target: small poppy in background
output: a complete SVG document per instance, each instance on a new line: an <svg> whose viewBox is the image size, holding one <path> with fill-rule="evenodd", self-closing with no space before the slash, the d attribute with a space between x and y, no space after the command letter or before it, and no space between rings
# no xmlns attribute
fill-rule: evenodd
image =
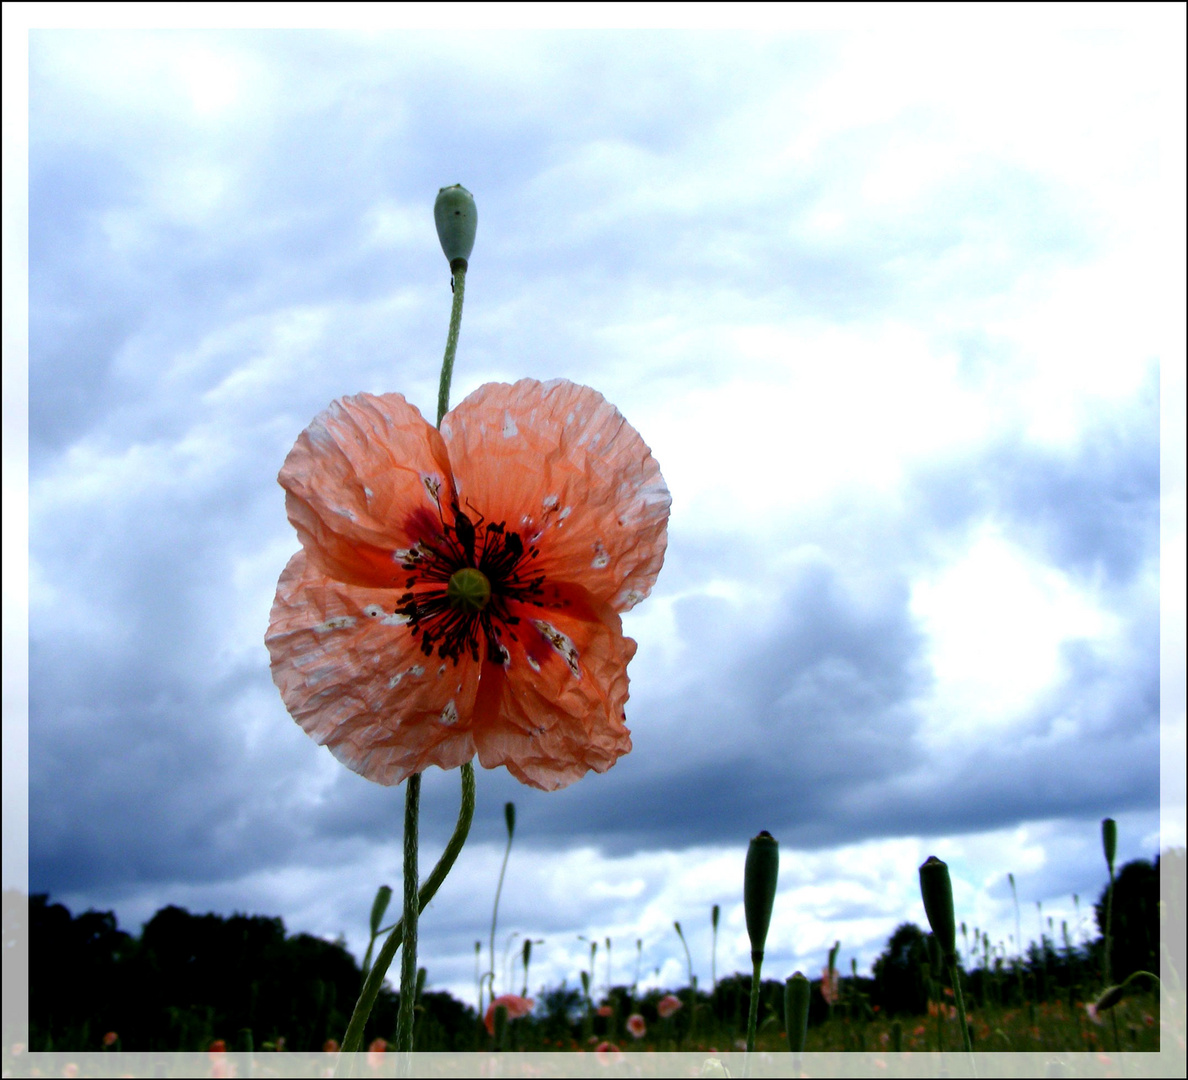
<svg viewBox="0 0 1188 1080"><path fill-rule="evenodd" d="M119 1037L117 1033L113 1031L108 1031L103 1038L103 1044L106 1049L112 1046L118 1041Z"/></svg>
<svg viewBox="0 0 1188 1080"><path fill-rule="evenodd" d="M613 1008L609 1005L603 1005L598 1007L597 1012L598 1016L605 1018L610 1018L613 1014Z"/></svg>
<svg viewBox="0 0 1188 1080"><path fill-rule="evenodd" d="M520 1018L528 1014L534 1006L534 1000L511 994L498 996L489 1004L484 1019L484 1023L490 1035L494 1036L495 1020L495 1009L501 1005L507 1009L508 1021Z"/></svg>
<svg viewBox="0 0 1188 1080"><path fill-rule="evenodd" d="M599 1064L604 1065L621 1062L622 1058L622 1054L619 1048L614 1044L607 1041L602 1041L596 1046L595 1053Z"/></svg>
<svg viewBox="0 0 1188 1080"><path fill-rule="evenodd" d="M208 1053L213 1054L222 1054L226 1052L226 1045L224 1040L220 1039L216 1039L209 1044Z"/></svg>
<svg viewBox="0 0 1188 1080"><path fill-rule="evenodd" d="M626 1020L626 1030L637 1040L645 1036L647 1029L645 1021L642 1015L638 1013L634 1013Z"/></svg>
<svg viewBox="0 0 1188 1080"><path fill-rule="evenodd" d="M321 1050L325 1053L334 1053L339 1051L339 1044L335 1039L331 1038L325 1041Z"/></svg>
<svg viewBox="0 0 1188 1080"><path fill-rule="evenodd" d="M674 994L668 994L661 998L657 1004L657 1010L658 1014L662 1019L666 1019L670 1017L681 1008L683 1003Z"/></svg>
<svg viewBox="0 0 1188 1080"><path fill-rule="evenodd" d="M373 1069L379 1069L383 1064L383 1054L387 1051L388 1043L384 1038L376 1038L368 1045L368 1065Z"/></svg>

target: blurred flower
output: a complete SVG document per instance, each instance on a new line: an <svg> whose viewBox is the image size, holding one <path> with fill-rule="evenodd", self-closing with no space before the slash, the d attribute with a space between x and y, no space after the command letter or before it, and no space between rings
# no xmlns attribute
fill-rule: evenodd
<svg viewBox="0 0 1188 1080"><path fill-rule="evenodd" d="M645 1036L647 1029L645 1021L642 1015L638 1013L634 1013L626 1020L626 1030L637 1040Z"/></svg>
<svg viewBox="0 0 1188 1080"><path fill-rule="evenodd" d="M495 1009L500 1006L504 1006L507 1010L507 1017L509 1021L525 1016L531 1011L535 1004L534 1000L525 998L512 994L496 997L488 1006L484 1019L484 1023L490 1035L494 1036Z"/></svg>
<svg viewBox="0 0 1188 1080"><path fill-rule="evenodd" d="M77 1077L80 1069L76 1063L71 1062L64 1065L62 1071L62 1076L69 1078Z"/></svg>
<svg viewBox="0 0 1188 1080"><path fill-rule="evenodd" d="M661 1018L666 1019L670 1017L682 1007L682 1003L679 998L672 994L668 994L661 998L657 1004L657 1010L658 1014Z"/></svg>
<svg viewBox="0 0 1188 1080"><path fill-rule="evenodd" d="M368 1045L367 1060L368 1066L373 1069L379 1069L383 1064L383 1056L387 1049L388 1043L384 1038L376 1038Z"/></svg>
<svg viewBox="0 0 1188 1080"><path fill-rule="evenodd" d="M504 765L519 781L547 791L565 787L590 770L604 772L632 748L623 715L635 642L623 636L620 615L647 596L663 563L670 498L656 462L638 434L597 391L568 382L523 380L513 385L485 384L463 401L434 430L400 394L358 395L335 402L301 434L279 473L288 515L303 545L281 575L266 637L274 679L291 714L308 734L354 771L380 784L396 784L431 765L450 770L477 756L486 769Z"/></svg>
<svg viewBox="0 0 1188 1080"><path fill-rule="evenodd" d="M108 1031L103 1038L103 1044L105 1048L111 1047L118 1041L119 1037L117 1033L113 1031Z"/></svg>
<svg viewBox="0 0 1188 1080"><path fill-rule="evenodd" d="M598 1007L597 1011L597 1015L604 1018L608 1018L613 1016L613 1008L609 1005L603 1005Z"/></svg>
<svg viewBox="0 0 1188 1080"><path fill-rule="evenodd" d="M619 1048L614 1044L607 1041L602 1041L596 1047L595 1052L599 1065L608 1065L620 1062L623 1056Z"/></svg>
<svg viewBox="0 0 1188 1080"><path fill-rule="evenodd" d="M325 1041L321 1050L325 1053L334 1053L339 1051L339 1044L335 1039L331 1038Z"/></svg>
<svg viewBox="0 0 1188 1080"><path fill-rule="evenodd" d="M209 1044L208 1053L213 1055L220 1054L224 1054L226 1051L225 1041L221 1039L216 1039Z"/></svg>
<svg viewBox="0 0 1188 1080"><path fill-rule="evenodd" d="M830 1007L838 1002L840 987L840 977L835 969L827 967L823 969L820 990L822 997Z"/></svg>

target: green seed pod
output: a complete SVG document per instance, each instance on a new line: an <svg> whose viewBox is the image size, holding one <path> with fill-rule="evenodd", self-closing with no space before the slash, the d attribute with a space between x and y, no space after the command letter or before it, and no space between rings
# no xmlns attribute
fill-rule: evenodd
<svg viewBox="0 0 1188 1080"><path fill-rule="evenodd" d="M440 189L435 202L434 213L436 227L441 245L452 270L466 269L474 245L477 225L477 212L473 196L462 185L454 185Z"/></svg>
<svg viewBox="0 0 1188 1080"><path fill-rule="evenodd" d="M953 964L956 959L956 930L951 880L947 864L931 855L919 869L920 884L923 901L928 919L946 964Z"/></svg>
<svg viewBox="0 0 1188 1080"><path fill-rule="evenodd" d="M1115 861L1117 841L1117 826L1115 821L1109 817L1101 822L1103 846L1108 868L1112 874Z"/></svg>
<svg viewBox="0 0 1188 1080"><path fill-rule="evenodd" d="M524 939L522 957L524 967L527 969L530 963L530 960L532 948L532 939Z"/></svg>
<svg viewBox="0 0 1188 1080"><path fill-rule="evenodd" d="M372 906L370 917L370 930L373 937L377 935L384 915L390 903L393 890L384 884L378 890Z"/></svg>
<svg viewBox="0 0 1188 1080"><path fill-rule="evenodd" d="M766 831L762 831L750 841L744 869L744 905L746 925L751 944L753 963L762 960L777 888L779 856L777 841Z"/></svg>
<svg viewBox="0 0 1188 1080"><path fill-rule="evenodd" d="M793 1053L803 1053L806 1039L811 987L809 980L798 970L786 980L784 994L785 1020L789 1050Z"/></svg>
<svg viewBox="0 0 1188 1080"><path fill-rule="evenodd" d="M718 929L720 912L720 907L718 904L714 904L712 908L711 915L712 928L715 932Z"/></svg>
<svg viewBox="0 0 1188 1080"><path fill-rule="evenodd" d="M513 802L507 802L505 805L505 820L510 841L513 837L515 826L515 807Z"/></svg>

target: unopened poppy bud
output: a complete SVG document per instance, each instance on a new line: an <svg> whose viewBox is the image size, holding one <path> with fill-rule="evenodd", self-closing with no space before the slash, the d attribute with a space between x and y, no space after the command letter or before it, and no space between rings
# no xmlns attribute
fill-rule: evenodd
<svg viewBox="0 0 1188 1080"><path fill-rule="evenodd" d="M753 962L761 961L771 918L777 886L779 857L777 841L766 831L762 831L750 841L744 869L744 905L746 925L751 944Z"/></svg>
<svg viewBox="0 0 1188 1080"><path fill-rule="evenodd" d="M370 929L373 937L378 934L383 917L388 907L392 894L392 890L389 886L383 885L378 889L370 915Z"/></svg>
<svg viewBox="0 0 1188 1080"><path fill-rule="evenodd" d="M1120 985L1113 985L1104 990L1103 992L1094 1003L1094 1007L1097 1013L1102 1013L1116 1006L1122 999L1124 995L1124 988Z"/></svg>
<svg viewBox="0 0 1188 1080"><path fill-rule="evenodd" d="M784 996L786 1029L789 1049L792 1053L803 1053L806 1039L811 985L806 976L798 971L786 980Z"/></svg>
<svg viewBox="0 0 1188 1080"><path fill-rule="evenodd" d="M505 820L509 838L509 842L514 835L515 821L515 808L514 803L509 801L505 805Z"/></svg>
<svg viewBox="0 0 1188 1080"><path fill-rule="evenodd" d="M1104 852L1109 870L1113 871L1116 853L1117 837L1117 826L1114 819L1107 818L1102 820L1102 836Z"/></svg>
<svg viewBox="0 0 1188 1080"><path fill-rule="evenodd" d="M474 245L477 223L477 212L473 196L462 185L453 185L439 190L434 209L435 223L441 245L452 271L465 270Z"/></svg>
<svg viewBox="0 0 1188 1080"><path fill-rule="evenodd" d="M920 887L927 917L946 965L955 962L956 954L955 942L956 930L951 880L947 864L931 855L919 869Z"/></svg>

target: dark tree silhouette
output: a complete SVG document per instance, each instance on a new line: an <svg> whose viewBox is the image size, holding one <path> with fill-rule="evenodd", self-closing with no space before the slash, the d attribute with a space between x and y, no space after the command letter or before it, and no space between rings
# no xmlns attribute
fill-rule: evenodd
<svg viewBox="0 0 1188 1080"><path fill-rule="evenodd" d="M1110 961L1111 978L1116 984L1135 971L1142 970L1158 973L1159 927L1159 856L1154 863L1139 859L1126 864L1116 873L1112 914ZM1104 937L1108 883L1103 889L1095 906L1098 927Z"/></svg>
<svg viewBox="0 0 1188 1080"><path fill-rule="evenodd" d="M913 923L903 923L894 931L885 950L873 965L875 988L875 1001L887 1015L905 1014L918 1015L924 1012L927 1006L927 989L924 976L923 966L928 960L927 934Z"/></svg>

